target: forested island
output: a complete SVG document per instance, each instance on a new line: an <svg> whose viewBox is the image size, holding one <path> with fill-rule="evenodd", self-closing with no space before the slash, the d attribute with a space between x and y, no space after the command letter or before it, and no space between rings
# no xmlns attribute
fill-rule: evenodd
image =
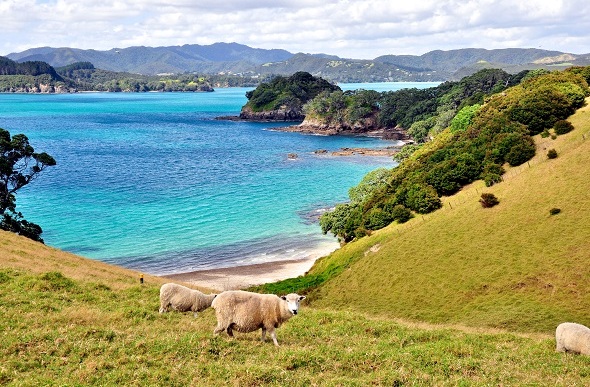
<svg viewBox="0 0 590 387"><path fill-rule="evenodd" d="M90 62L78 62L61 67L54 68L45 62L37 61L16 62L4 57L0 57L0 92L31 93L68 93L93 91L106 92L211 92L216 87L252 87L258 85L260 79L228 75L169 74L163 75L146 75L123 72L117 72L98 69Z"/></svg>

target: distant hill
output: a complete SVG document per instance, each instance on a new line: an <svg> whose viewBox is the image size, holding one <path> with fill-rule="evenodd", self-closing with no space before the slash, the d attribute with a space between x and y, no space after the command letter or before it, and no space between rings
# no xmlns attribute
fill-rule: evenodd
<svg viewBox="0 0 590 387"><path fill-rule="evenodd" d="M6 56L19 62L33 60L44 61L55 67L61 67L77 62L90 62L97 68L111 71L137 73L151 75L161 73L180 73L189 72L216 73L222 71L240 72L249 70L258 65L269 62L283 61L294 55L284 50L269 50L253 48L235 43L217 43L210 45L191 45L160 47L144 47L114 48L108 51L86 50L71 48L56 48L46 47L29 49L20 53L14 53Z"/></svg>
<svg viewBox="0 0 590 387"><path fill-rule="evenodd" d="M14 61L44 61L55 67L65 66L77 62L90 62L97 68L112 71L152 75L166 73L239 74L249 76L270 75L291 75L301 70L336 82L430 81L458 80L483 68L500 68L510 73L516 73L522 70L539 68L560 69L574 65L590 65L590 54L578 55L548 50L515 48L491 50L472 48L445 51L437 50L421 55L384 55L371 60L347 59L325 54L295 54L279 49L258 49L235 43L217 43L210 45L191 45L160 47L143 47L116 48L106 51L43 47L30 49L19 53L12 53L6 56Z"/></svg>

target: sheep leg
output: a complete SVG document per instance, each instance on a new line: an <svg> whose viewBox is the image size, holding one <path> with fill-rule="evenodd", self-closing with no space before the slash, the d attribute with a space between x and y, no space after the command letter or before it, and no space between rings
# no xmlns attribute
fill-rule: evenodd
<svg viewBox="0 0 590 387"><path fill-rule="evenodd" d="M266 340L266 330L267 332L266 328L262 327L261 330L262 330L261 337L262 342L265 342Z"/></svg>
<svg viewBox="0 0 590 387"><path fill-rule="evenodd" d="M234 336L233 334L232 325L229 325L226 330L226 331L228 335L228 336L232 337Z"/></svg>
<svg viewBox="0 0 590 387"><path fill-rule="evenodd" d="M273 328L274 329L269 329L269 332L274 344L274 345L278 347L279 345L277 340L276 333L275 329Z"/></svg>
<svg viewBox="0 0 590 387"><path fill-rule="evenodd" d="M214 334L216 335L220 333L226 329L220 324L218 324L216 328L214 330Z"/></svg>

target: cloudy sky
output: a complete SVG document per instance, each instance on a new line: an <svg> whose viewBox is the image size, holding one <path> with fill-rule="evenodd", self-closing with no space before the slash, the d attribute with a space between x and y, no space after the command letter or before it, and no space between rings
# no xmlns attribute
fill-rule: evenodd
<svg viewBox="0 0 590 387"><path fill-rule="evenodd" d="M405 54L420 55L435 49L447 50L463 48L539 48L581 54L590 53L590 1L584 0L273 0L0 0L0 55L43 46L105 50L143 45L152 47L191 44L207 45L217 42L236 42L256 48L280 48L295 53L325 53L347 58L370 59L387 54Z"/></svg>

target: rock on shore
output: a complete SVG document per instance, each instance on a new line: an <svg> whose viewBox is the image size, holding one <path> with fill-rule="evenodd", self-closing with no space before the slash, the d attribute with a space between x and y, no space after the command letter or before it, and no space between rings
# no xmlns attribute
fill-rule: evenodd
<svg viewBox="0 0 590 387"><path fill-rule="evenodd" d="M284 107L280 109L276 110L265 111L255 112L248 107L244 107L241 111L239 117L240 120L250 121L273 122L299 122L303 121L305 117L300 109L295 109Z"/></svg>

